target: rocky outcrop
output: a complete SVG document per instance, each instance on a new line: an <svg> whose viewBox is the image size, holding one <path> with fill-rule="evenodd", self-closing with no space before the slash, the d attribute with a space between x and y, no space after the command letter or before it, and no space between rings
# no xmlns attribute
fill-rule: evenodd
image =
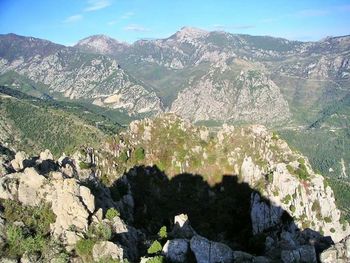
<svg viewBox="0 0 350 263"><path fill-rule="evenodd" d="M350 262L350 236L348 236L338 243L337 243L328 249L323 252L320 256L320 259L321 263L327 263L336 262L341 263Z"/></svg>
<svg viewBox="0 0 350 263"><path fill-rule="evenodd" d="M260 233L269 228L277 225L281 223L281 219L284 212L284 210L280 207L276 206L272 206L269 204L263 201L258 193L254 193L253 195L252 193L251 208L251 217L252 221L253 233L256 234Z"/></svg>
<svg viewBox="0 0 350 263"><path fill-rule="evenodd" d="M309 245L306 245L294 250L285 250L281 252L281 259L283 263L299 262L302 263L316 263L317 261L316 257L315 248L314 247Z"/></svg>
<svg viewBox="0 0 350 263"><path fill-rule="evenodd" d="M198 263L210 263L219 262L228 263L232 262L234 258L233 251L226 245L219 243L210 241L207 239L203 237L196 235L198 236L195 236L191 239L190 244L191 249L195 256Z"/></svg>
<svg viewBox="0 0 350 263"><path fill-rule="evenodd" d="M90 215L94 212L95 208L94 197L88 188L82 185L77 179L67 178L61 172L55 171L50 173L48 178L38 172L48 172L41 164L48 160L52 160L52 154L47 150L41 153L35 167L26 167L23 172L9 174L0 178L0 198L17 201L24 205L35 206L45 203L49 203L56 218L55 222L51 226L51 230L54 236L60 239L67 245L74 245L79 238L76 233L71 231L72 227L79 233L87 231ZM15 159L12 163L22 163L28 161L23 154L17 154ZM44 171L39 169L43 167Z"/></svg>
<svg viewBox="0 0 350 263"><path fill-rule="evenodd" d="M240 121L259 123L265 123L278 122L286 120L290 117L288 103L283 97L279 88L276 84L263 74L257 71L243 71L239 74L227 70L226 74L236 76L233 81L225 78L218 80L216 76L218 72L214 70L202 77L196 82L190 83L187 88L180 92L172 105L170 110L175 113L194 122L205 120Z"/></svg>
<svg viewBox="0 0 350 263"><path fill-rule="evenodd" d="M189 241L184 239L171 239L173 240L168 240L163 247L162 251L165 256L172 262L177 263L186 262L188 257L189 249Z"/></svg>
<svg viewBox="0 0 350 263"><path fill-rule="evenodd" d="M93 259L96 261L112 259L117 260L122 260L123 258L123 249L119 246L111 242L107 241L102 241L100 242L95 244L93 248Z"/></svg>

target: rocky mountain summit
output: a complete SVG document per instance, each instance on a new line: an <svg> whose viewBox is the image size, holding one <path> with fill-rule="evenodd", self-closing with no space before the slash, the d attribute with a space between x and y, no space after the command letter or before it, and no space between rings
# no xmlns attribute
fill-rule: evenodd
<svg viewBox="0 0 350 263"><path fill-rule="evenodd" d="M119 52L123 52L129 45L126 43L122 43L116 40L105 35L94 35L89 37L88 37L81 40L74 46L78 48L78 49L92 53L102 54L107 55L112 55Z"/></svg>
<svg viewBox="0 0 350 263"><path fill-rule="evenodd" d="M333 192L323 177L315 173L305 157L291 150L284 141L261 125L242 127L224 126L215 133L204 127L197 127L173 115L166 115L158 118L132 122L128 129L109 140L100 148L84 147L71 156L63 156L55 160L48 149L36 157L30 157L23 152L14 152L2 146L1 155L0 198L1 202L0 239L2 257L6 257L10 260L21 258L21 262L102 262L120 262L124 260L131 262L215 262L317 262L318 258L323 262L348 262L350 225L341 219L341 214L336 206ZM36 216L28 218L28 213Z"/></svg>

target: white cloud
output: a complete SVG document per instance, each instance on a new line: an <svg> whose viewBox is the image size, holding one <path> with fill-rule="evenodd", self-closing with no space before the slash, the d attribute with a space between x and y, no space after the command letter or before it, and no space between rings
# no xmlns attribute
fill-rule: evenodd
<svg viewBox="0 0 350 263"><path fill-rule="evenodd" d="M110 0L88 0L88 6L83 10L86 12L94 11L98 10L103 9L111 5L111 4Z"/></svg>
<svg viewBox="0 0 350 263"><path fill-rule="evenodd" d="M63 22L66 23L73 23L79 21L83 19L83 16L80 14L75 14L77 15L73 15L66 18Z"/></svg>
<svg viewBox="0 0 350 263"><path fill-rule="evenodd" d="M141 25L133 24L131 24L125 27L124 28L125 31L143 32L148 32L151 30L147 28L146 28Z"/></svg>

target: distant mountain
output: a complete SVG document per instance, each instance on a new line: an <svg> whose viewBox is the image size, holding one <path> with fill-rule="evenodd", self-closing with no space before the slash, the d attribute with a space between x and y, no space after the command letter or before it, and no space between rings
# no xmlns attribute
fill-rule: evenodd
<svg viewBox="0 0 350 263"><path fill-rule="evenodd" d="M129 46L127 43L123 43L116 40L105 35L94 35L89 37L88 37L81 40L75 45L75 47L83 51L107 55L113 55L120 52L124 52Z"/></svg>
<svg viewBox="0 0 350 263"><path fill-rule="evenodd" d="M349 54L350 36L329 38L316 42L302 42L264 36L239 35L218 31L212 32L190 27L185 27L168 38L156 40L141 40L129 45L103 35L95 35L81 40L73 47L66 47L43 40L11 34L0 36L0 73L4 74L13 71L38 84L43 84L46 90L60 94L71 99L84 99L101 106L123 109L130 114L156 114L163 111L173 111L193 121L215 121L274 123L290 121L304 122L304 117L311 121L324 107L344 97L349 90L350 77ZM241 79L249 76L249 81ZM319 101L324 101L321 107Z"/></svg>
<svg viewBox="0 0 350 263"><path fill-rule="evenodd" d="M82 52L77 49L53 44L47 41L38 39L21 37L11 34L0 36L1 42L0 74L4 75L10 72L15 72L35 82L39 86L49 92L72 99L83 99L97 105L125 109L129 114L146 113L150 113L154 114L162 111L162 103L153 90L148 86L135 78L123 69L120 66L116 60L107 56L96 54L90 54Z"/></svg>

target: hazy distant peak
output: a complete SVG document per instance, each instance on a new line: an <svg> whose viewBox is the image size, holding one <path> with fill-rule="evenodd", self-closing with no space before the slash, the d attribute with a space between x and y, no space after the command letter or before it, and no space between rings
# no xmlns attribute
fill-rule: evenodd
<svg viewBox="0 0 350 263"><path fill-rule="evenodd" d="M86 51L90 51L105 54L111 54L124 48L129 45L126 43L120 42L117 40L108 36L101 34L97 35L93 35L83 39L78 42L75 46Z"/></svg>
<svg viewBox="0 0 350 263"><path fill-rule="evenodd" d="M206 36L209 32L202 29L197 28L193 27L182 27L174 36L178 39L195 38L200 38Z"/></svg>

